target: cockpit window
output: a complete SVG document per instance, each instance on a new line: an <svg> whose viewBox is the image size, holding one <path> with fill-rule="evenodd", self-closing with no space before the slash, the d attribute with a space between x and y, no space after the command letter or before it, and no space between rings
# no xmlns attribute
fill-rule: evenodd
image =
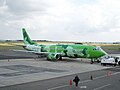
<svg viewBox="0 0 120 90"><path fill-rule="evenodd" d="M93 48L93 50L96 50L96 48Z"/></svg>
<svg viewBox="0 0 120 90"><path fill-rule="evenodd" d="M97 48L93 48L93 50L100 50L100 47L95 47Z"/></svg>

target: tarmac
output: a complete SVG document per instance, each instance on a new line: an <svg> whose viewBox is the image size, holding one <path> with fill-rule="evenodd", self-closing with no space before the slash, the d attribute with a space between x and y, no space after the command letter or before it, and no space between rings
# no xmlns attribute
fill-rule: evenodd
<svg viewBox="0 0 120 90"><path fill-rule="evenodd" d="M89 64L89 62L82 61L78 60L74 61L66 61L68 60L63 61L59 61L53 62L47 61L43 58L44 59L18 59L20 60L14 59L4 60L0 60L0 87L11 85L19 84L23 83L32 82L34 81L47 79L59 77L73 74L78 73L88 72L91 71L104 69L109 67L104 67L100 65L92 64L94 65Z"/></svg>
<svg viewBox="0 0 120 90"><path fill-rule="evenodd" d="M115 67L111 66L107 66L105 67L100 65L100 63L90 64L90 60L88 59L73 59L65 58L61 61L47 61L46 58L40 58L38 59L36 55L18 52L7 51L3 51L1 52L0 53L0 90L9 90L7 89L15 90L17 89L20 90L59 90L73 90L75 89L74 85L72 88L68 87L69 85L69 80L71 79L77 74L81 76L83 83L85 83L87 78L87 81L89 81L91 73L92 74L94 74L94 77L98 77L106 76L107 70ZM86 88L89 90L93 90L94 86L95 83L95 85L100 82L99 81L95 81L94 84L89 83L82 87L79 88L83 89L87 86L86 85L90 87L90 84L93 88L90 89ZM105 79L104 77L103 77L101 83L103 83ZM108 83L105 83L106 87L108 84L108 86L112 84ZM44 82L47 84L43 85L43 83ZM113 80L117 79L113 77ZM119 70L117 72L119 75ZM116 68L114 71L115 71L116 74ZM66 83L65 81L67 81L67 85ZM21 89L20 88L19 86L21 86ZM119 78L118 75L117 78ZM118 87L116 90L118 89L119 90ZM35 87L30 87L33 86ZM99 89L94 89L97 90ZM104 86L103 84L102 86Z"/></svg>

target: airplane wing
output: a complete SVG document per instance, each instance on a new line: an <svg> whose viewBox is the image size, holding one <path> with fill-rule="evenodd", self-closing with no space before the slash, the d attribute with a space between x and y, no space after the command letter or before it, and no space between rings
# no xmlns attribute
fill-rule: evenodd
<svg viewBox="0 0 120 90"><path fill-rule="evenodd" d="M11 51L21 52L25 52L32 53L35 51L33 51L21 50L12 49Z"/></svg>
<svg viewBox="0 0 120 90"><path fill-rule="evenodd" d="M49 54L49 52L42 52L32 51L22 50L18 50L12 49L12 51L21 52L31 53L40 54Z"/></svg>
<svg viewBox="0 0 120 90"><path fill-rule="evenodd" d="M50 54L52 52L42 52L32 51L22 50L18 50L12 49L12 51L20 52L33 53L38 55L45 54ZM55 54L63 54L61 53L52 53Z"/></svg>
<svg viewBox="0 0 120 90"><path fill-rule="evenodd" d="M21 52L32 53L38 55L38 57L47 57L47 60L53 60L58 59L56 60L61 59L62 59L61 54L62 56L62 53L58 53L46 52L42 52L32 51L20 50L13 50L11 51Z"/></svg>
<svg viewBox="0 0 120 90"><path fill-rule="evenodd" d="M23 44L15 43L7 43L14 46L18 46L23 47L24 45Z"/></svg>

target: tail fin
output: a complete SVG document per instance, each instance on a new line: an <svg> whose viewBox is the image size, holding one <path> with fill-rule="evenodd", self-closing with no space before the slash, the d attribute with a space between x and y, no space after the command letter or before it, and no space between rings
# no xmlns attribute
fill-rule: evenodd
<svg viewBox="0 0 120 90"><path fill-rule="evenodd" d="M29 45L37 44L31 40L26 31L25 28L22 28L23 36L24 44L31 44Z"/></svg>

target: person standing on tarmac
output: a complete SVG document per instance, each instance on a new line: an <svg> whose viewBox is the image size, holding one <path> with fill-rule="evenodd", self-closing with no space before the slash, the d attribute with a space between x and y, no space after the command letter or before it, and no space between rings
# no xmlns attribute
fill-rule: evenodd
<svg viewBox="0 0 120 90"><path fill-rule="evenodd" d="M77 74L73 80L74 83L75 81L75 85L77 88L78 84L79 80L80 82L79 76L78 78Z"/></svg>
<svg viewBox="0 0 120 90"><path fill-rule="evenodd" d="M117 66L118 59L119 58L115 57L115 63Z"/></svg>

